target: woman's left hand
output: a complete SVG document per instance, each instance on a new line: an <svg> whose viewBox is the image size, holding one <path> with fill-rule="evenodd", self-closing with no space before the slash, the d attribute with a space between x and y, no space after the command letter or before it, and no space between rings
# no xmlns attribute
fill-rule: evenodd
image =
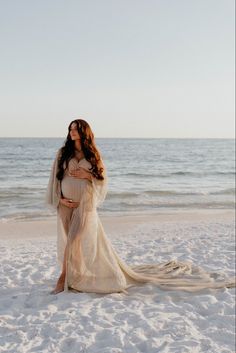
<svg viewBox="0 0 236 353"><path fill-rule="evenodd" d="M75 170L70 172L69 175L76 178L81 179L87 179L91 180L91 173L89 172L85 169L81 167L77 167L79 168Z"/></svg>

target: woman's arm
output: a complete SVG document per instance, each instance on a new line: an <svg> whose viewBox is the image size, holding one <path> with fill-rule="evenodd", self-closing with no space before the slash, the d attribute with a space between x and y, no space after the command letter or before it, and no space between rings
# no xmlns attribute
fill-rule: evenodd
<svg viewBox="0 0 236 353"><path fill-rule="evenodd" d="M62 197L59 202L61 202L59 203L69 208L76 208L78 207L80 202L75 202L69 199L68 199Z"/></svg>
<svg viewBox="0 0 236 353"><path fill-rule="evenodd" d="M92 182L93 177L91 173L87 170L82 167L78 167L78 169L70 172L69 175L79 179L86 179Z"/></svg>

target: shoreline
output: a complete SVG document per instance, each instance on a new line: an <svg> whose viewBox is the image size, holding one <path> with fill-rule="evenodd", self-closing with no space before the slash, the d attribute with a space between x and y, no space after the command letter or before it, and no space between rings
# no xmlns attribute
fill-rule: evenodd
<svg viewBox="0 0 236 353"><path fill-rule="evenodd" d="M198 209L194 210L170 210L164 212L146 213L142 213L118 215L108 215L100 214L99 209L98 212L99 216L106 233L113 235L117 233L122 233L123 231L132 230L140 225L144 226L145 224L178 223L209 222L213 221L220 222L235 222L235 212L231 209L210 209ZM55 219L45 220L36 220L12 221L0 223L0 239L14 239L42 237L56 237L56 216Z"/></svg>

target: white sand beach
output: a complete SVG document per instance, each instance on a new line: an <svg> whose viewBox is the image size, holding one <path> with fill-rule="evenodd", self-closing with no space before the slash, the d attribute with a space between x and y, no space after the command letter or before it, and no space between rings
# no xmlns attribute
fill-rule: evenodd
<svg viewBox="0 0 236 353"><path fill-rule="evenodd" d="M5 223L0 224L1 254L0 295L0 352L15 353L43 352L92 353L168 353L230 353L234 352L235 336L235 288L215 290L210 289L195 293L162 290L152 283L130 288L127 295L118 293L105 295L90 293L81 293L67 292L56 295L49 295L55 284L60 271L56 258L56 221L45 221ZM235 255L234 251L235 219L233 210L191 210L191 211L125 216L102 216L101 220L107 235L111 240L120 257L129 264L157 263L174 259L191 261L209 271L229 276L234 276Z"/></svg>

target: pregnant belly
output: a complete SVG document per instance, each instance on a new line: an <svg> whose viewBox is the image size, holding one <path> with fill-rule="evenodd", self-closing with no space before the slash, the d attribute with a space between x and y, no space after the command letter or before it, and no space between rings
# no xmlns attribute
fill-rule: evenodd
<svg viewBox="0 0 236 353"><path fill-rule="evenodd" d="M85 180L81 179L77 179L73 177L69 176L65 176L62 181L61 183L61 187L62 193L65 198L71 199L74 201L80 201L81 196L84 185Z"/></svg>

